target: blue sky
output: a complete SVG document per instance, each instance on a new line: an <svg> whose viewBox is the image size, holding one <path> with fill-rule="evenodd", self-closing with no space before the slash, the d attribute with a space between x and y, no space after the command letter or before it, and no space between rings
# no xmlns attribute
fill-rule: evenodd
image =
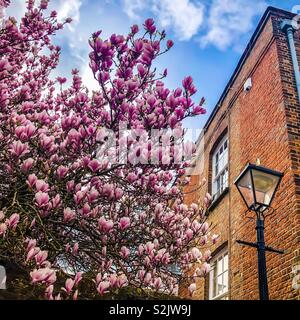
<svg viewBox="0 0 300 320"><path fill-rule="evenodd" d="M179 86L184 76L189 75L193 77L198 90L195 100L199 100L202 96L206 97L206 103L207 115L188 120L185 124L186 127L201 128L218 100L259 20L267 6L271 5L290 11L295 10L298 4L300 12L300 1L288 0L283 1L271 0L144 0L50 0L50 8L58 11L60 20L69 16L73 18L73 23L57 36L56 41L62 48L61 62L56 74L69 75L72 68L78 67L86 84L91 88L95 88L95 83L92 78L88 65L88 56L89 48L86 41L93 31L103 29L103 37L108 36L113 33L125 34L133 23L142 24L146 18L151 17L156 21L158 27L166 30L169 38L175 42L175 47L158 61L158 69L168 68L168 78L166 82L171 89ZM25 9L25 0L11 0L12 5L7 14L19 17Z"/></svg>

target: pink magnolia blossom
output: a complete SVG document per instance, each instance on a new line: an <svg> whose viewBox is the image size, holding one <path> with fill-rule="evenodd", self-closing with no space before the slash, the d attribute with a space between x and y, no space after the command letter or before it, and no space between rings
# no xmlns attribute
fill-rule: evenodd
<svg viewBox="0 0 300 320"><path fill-rule="evenodd" d="M191 208L195 213L198 209L198 205L194 203L191 204Z"/></svg>
<svg viewBox="0 0 300 320"><path fill-rule="evenodd" d="M35 240L37 239L28 239L28 242L26 250L29 251L36 246L37 241Z"/></svg>
<svg viewBox="0 0 300 320"><path fill-rule="evenodd" d="M149 255L153 252L154 248L154 244L152 242L148 241L146 244L145 249L148 255Z"/></svg>
<svg viewBox="0 0 300 320"><path fill-rule="evenodd" d="M96 159L94 159L90 161L88 165L88 166L92 172L97 172L101 167L101 163Z"/></svg>
<svg viewBox="0 0 300 320"><path fill-rule="evenodd" d="M131 172L131 173L128 174L127 179L129 182L130 183L132 183L136 181L138 177L137 176L136 174Z"/></svg>
<svg viewBox="0 0 300 320"><path fill-rule="evenodd" d="M102 295L110 288L110 282L108 281L101 281L97 287L97 290L101 296Z"/></svg>
<svg viewBox="0 0 300 320"><path fill-rule="evenodd" d="M33 228L35 226L35 222L36 222L35 218L33 218L30 224L30 228Z"/></svg>
<svg viewBox="0 0 300 320"><path fill-rule="evenodd" d="M31 247L33 248L29 249L28 254L27 252L26 262L30 261L33 257L34 257L40 252L40 248L36 247Z"/></svg>
<svg viewBox="0 0 300 320"><path fill-rule="evenodd" d="M5 234L5 233L7 229L7 225L4 223L0 223L0 236Z"/></svg>
<svg viewBox="0 0 300 320"><path fill-rule="evenodd" d="M53 293L54 287L53 285L49 285L46 289L45 291L45 295L48 300L53 300Z"/></svg>
<svg viewBox="0 0 300 320"><path fill-rule="evenodd" d="M78 289L76 289L73 295L73 300L77 300L78 298Z"/></svg>
<svg viewBox="0 0 300 320"><path fill-rule="evenodd" d="M141 281L144 279L146 272L145 270L139 270L138 272L138 276Z"/></svg>
<svg viewBox="0 0 300 320"><path fill-rule="evenodd" d="M152 277L150 273L149 272L147 273L146 274L144 278L144 285L147 286L150 284Z"/></svg>
<svg viewBox="0 0 300 320"><path fill-rule="evenodd" d="M186 233L185 231L185 236L188 241L192 239L194 234L194 233L191 229L187 229Z"/></svg>
<svg viewBox="0 0 300 320"><path fill-rule="evenodd" d="M46 268L42 268L33 270L30 274L32 281L32 283L40 282L50 284L54 283L56 280L56 271L47 267Z"/></svg>
<svg viewBox="0 0 300 320"><path fill-rule="evenodd" d="M118 278L116 274L114 273L115 274L111 274L109 277L110 287L113 288L117 286L118 282Z"/></svg>
<svg viewBox="0 0 300 320"><path fill-rule="evenodd" d="M63 214L64 212L64 221L68 223L69 222L73 221L75 219L76 215L76 213L72 210L69 208L65 208Z"/></svg>
<svg viewBox="0 0 300 320"><path fill-rule="evenodd" d="M15 213L11 215L7 222L7 226L12 229L15 229L18 224L20 220L20 215L16 213Z"/></svg>
<svg viewBox="0 0 300 320"><path fill-rule="evenodd" d="M192 255L195 260L200 259L201 259L202 254L201 253L199 249L195 247L191 250Z"/></svg>
<svg viewBox="0 0 300 320"><path fill-rule="evenodd" d="M117 281L117 287L120 288L121 288L126 285L128 281L126 275L124 274L122 274L118 276Z"/></svg>
<svg viewBox="0 0 300 320"><path fill-rule="evenodd" d="M114 190L114 186L111 184L104 184L103 186L102 193L107 197L111 198L113 194Z"/></svg>
<svg viewBox="0 0 300 320"><path fill-rule="evenodd" d="M155 289L158 290L160 289L162 285L162 281L160 277L157 278L156 277L153 283Z"/></svg>
<svg viewBox="0 0 300 320"><path fill-rule="evenodd" d="M125 229L129 228L131 222L129 217L123 217L120 219L119 226L121 230L125 230Z"/></svg>
<svg viewBox="0 0 300 320"><path fill-rule="evenodd" d="M77 272L74 279L74 285L77 286L82 279L82 276L83 272Z"/></svg>
<svg viewBox="0 0 300 320"><path fill-rule="evenodd" d="M21 170L25 173L27 173L32 167L34 163L34 159L33 158L29 158L27 159L22 163Z"/></svg>
<svg viewBox="0 0 300 320"><path fill-rule="evenodd" d="M101 217L98 221L98 225L100 230L105 232L106 233L110 231L113 227L114 224L112 220L107 220L103 217Z"/></svg>
<svg viewBox="0 0 300 320"><path fill-rule="evenodd" d="M202 233L202 234L206 234L208 232L209 228L209 224L206 222L204 222L201 227L200 230Z"/></svg>
<svg viewBox="0 0 300 320"><path fill-rule="evenodd" d="M87 197L89 202L91 203L97 200L99 196L99 192L94 188L93 188L88 192Z"/></svg>
<svg viewBox="0 0 300 320"><path fill-rule="evenodd" d="M116 188L114 192L115 195L115 199L118 200L122 198L123 194L123 190L120 188Z"/></svg>
<svg viewBox="0 0 300 320"><path fill-rule="evenodd" d="M12 155L17 156L15 157L19 158L30 152L28 145L28 143L23 143L20 141L14 141L10 147L9 151L10 151Z"/></svg>
<svg viewBox="0 0 300 320"><path fill-rule="evenodd" d="M49 191L49 187L48 183L47 183L43 180L38 179L37 181L36 179L35 186L36 190L38 191L47 192Z"/></svg>
<svg viewBox="0 0 300 320"><path fill-rule="evenodd" d="M130 253L130 251L126 246L122 246L120 251L120 255L125 259L127 259Z"/></svg>
<svg viewBox="0 0 300 320"><path fill-rule="evenodd" d="M74 188L75 184L74 180L70 180L72 181L68 181L66 184L66 187L68 192L72 192L72 191Z"/></svg>
<svg viewBox="0 0 300 320"><path fill-rule="evenodd" d="M61 300L61 296L60 293L58 294L54 297L54 300Z"/></svg>
<svg viewBox="0 0 300 320"><path fill-rule="evenodd" d="M53 210L54 209L56 209L60 207L61 205L61 198L59 194L57 194L52 200L51 202Z"/></svg>
<svg viewBox="0 0 300 320"><path fill-rule="evenodd" d="M211 251L210 250L206 250L203 255L203 260L205 261L209 261L211 257Z"/></svg>
<svg viewBox="0 0 300 320"><path fill-rule="evenodd" d="M209 273L211 269L210 264L209 264L206 262L204 262L201 267L202 274L205 275Z"/></svg>
<svg viewBox="0 0 300 320"><path fill-rule="evenodd" d="M102 280L102 274L100 273L99 272L96 276L96 282L95 280L97 287L99 284Z"/></svg>
<svg viewBox="0 0 300 320"><path fill-rule="evenodd" d="M36 130L35 126L31 123L24 126L20 126L15 129L16 136L20 139L20 140L25 141L29 140L34 134Z"/></svg>
<svg viewBox="0 0 300 320"><path fill-rule="evenodd" d="M146 30L150 32L151 34L155 32L156 28L154 24L154 20L150 18L146 20L144 25Z"/></svg>
<svg viewBox="0 0 300 320"><path fill-rule="evenodd" d="M35 174L31 174L28 176L27 183L30 188L34 187L36 182L38 179L36 175Z"/></svg>
<svg viewBox="0 0 300 320"><path fill-rule="evenodd" d="M64 292L65 290L67 294L70 294L73 288L75 283L74 280L73 280L70 278L68 278L65 283Z"/></svg>
<svg viewBox="0 0 300 320"><path fill-rule="evenodd" d="M48 193L47 193L40 191L35 194L35 199L38 207L42 208L48 205L49 201L49 197Z"/></svg>
<svg viewBox="0 0 300 320"><path fill-rule="evenodd" d="M141 243L138 248L138 254L140 257L143 253L144 251L144 247Z"/></svg>
<svg viewBox="0 0 300 320"><path fill-rule="evenodd" d="M76 204L79 204L85 196L85 193L82 191L77 191L75 195L74 194L74 199Z"/></svg>
<svg viewBox="0 0 300 320"><path fill-rule="evenodd" d="M46 251L39 251L35 256L35 258L37 265L42 265L46 260L48 256L48 252Z"/></svg>
<svg viewBox="0 0 300 320"><path fill-rule="evenodd" d="M209 207L212 201L212 196L208 193L207 193L204 199L204 204L205 202L206 207Z"/></svg>
<svg viewBox="0 0 300 320"><path fill-rule="evenodd" d="M170 262L170 256L169 252L165 252L167 253L164 253L161 259L162 264L164 265L168 265Z"/></svg>
<svg viewBox="0 0 300 320"><path fill-rule="evenodd" d="M212 243L215 244L216 244L216 243L220 237L220 235L213 234L212 237Z"/></svg>
<svg viewBox="0 0 300 320"><path fill-rule="evenodd" d="M197 287L196 288L196 283L194 283L190 284L190 286L188 288L190 295L192 296L194 292L195 292Z"/></svg>
<svg viewBox="0 0 300 320"><path fill-rule="evenodd" d="M75 257L78 253L79 248L79 244L76 242L73 247L73 255L75 255Z"/></svg>
<svg viewBox="0 0 300 320"><path fill-rule="evenodd" d="M64 166L59 166L57 170L57 174L59 178L64 178L68 172L68 168Z"/></svg>

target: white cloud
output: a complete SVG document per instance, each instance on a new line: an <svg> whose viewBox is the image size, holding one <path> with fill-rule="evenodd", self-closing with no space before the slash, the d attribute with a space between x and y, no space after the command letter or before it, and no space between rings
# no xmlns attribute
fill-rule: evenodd
<svg viewBox="0 0 300 320"><path fill-rule="evenodd" d="M123 8L124 12L127 14L130 19L135 19L135 20L139 19L139 17L137 13L137 11L139 11L145 8L146 8L147 5L145 1L143 0L122 0Z"/></svg>
<svg viewBox="0 0 300 320"><path fill-rule="evenodd" d="M179 40L188 40L195 35L198 31L203 22L204 10L205 8L203 4L199 2L194 2L187 0L153 0L153 4L152 9L155 14L157 14L160 23L164 28L168 27L172 27Z"/></svg>
<svg viewBox="0 0 300 320"><path fill-rule="evenodd" d="M50 10L56 10L58 13L58 17L57 17L59 21L63 21L70 16L73 20L72 24L68 24L68 28L72 31L74 31L74 26L80 23L80 8L82 5L82 0L51 0L50 3ZM26 0L11 0L11 4L8 8L5 13L8 16L13 16L19 21L24 15L26 11ZM36 4L39 4L39 1L36 1Z"/></svg>
<svg viewBox="0 0 300 320"><path fill-rule="evenodd" d="M179 40L188 40L197 33L203 22L204 11L205 7L200 1L180 0L151 0L147 1L141 0L122 0L123 10L131 20L139 20L140 18L139 14L145 13L145 9L153 12L157 16L159 24L164 28L171 27Z"/></svg>
<svg viewBox="0 0 300 320"><path fill-rule="evenodd" d="M5 11L5 15L8 16L12 16L16 18L19 22L24 15L26 11L26 2L23 0L12 0L10 5Z"/></svg>
<svg viewBox="0 0 300 320"><path fill-rule="evenodd" d="M253 18L256 16L261 14L267 5L264 0L260 0L253 2L246 0L214 0L211 5L207 26L208 28L207 34L200 38L200 45L204 47L211 44L217 47L218 49L223 50L227 49L230 45L237 45L241 37L242 36L252 30L253 26Z"/></svg>
<svg viewBox="0 0 300 320"><path fill-rule="evenodd" d="M80 71L82 78L83 83L90 91L95 90L95 91L99 90L99 86L98 82L94 79L93 73L87 61L86 63L82 65L82 67Z"/></svg>
<svg viewBox="0 0 300 320"><path fill-rule="evenodd" d="M179 40L189 40L197 34L200 38L200 43L202 47L212 45L221 50L225 50L232 44L234 48L238 48L241 37L249 32L253 27L253 18L263 12L267 5L265 0L258 0L254 2L247 0L214 0L210 1L202 0L150 0L146 1L140 0L122 0L123 10L131 20L138 20L142 17L145 18L145 13L151 13L157 17L157 21L161 27L171 29ZM205 20L205 12L208 12L207 20Z"/></svg>
<svg viewBox="0 0 300 320"><path fill-rule="evenodd" d="M59 21L63 21L67 18L69 17L73 20L71 24L68 24L70 31L75 31L74 26L75 25L79 24L80 20L80 8L82 4L82 0L58 0L58 2L56 6L56 10L58 13L58 17L57 17Z"/></svg>

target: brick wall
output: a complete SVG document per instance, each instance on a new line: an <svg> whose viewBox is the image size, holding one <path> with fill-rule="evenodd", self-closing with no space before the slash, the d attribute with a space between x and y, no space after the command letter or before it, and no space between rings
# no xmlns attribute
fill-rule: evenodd
<svg viewBox="0 0 300 320"><path fill-rule="evenodd" d="M229 189L216 206L210 211L208 219L213 226L213 233L221 234L221 240L211 249L212 253L228 241L229 261L229 299L258 299L257 257L255 249L237 244L235 240L255 241L255 221L246 217L245 212L246 208L233 182L248 162L254 163L258 157L262 165L284 173L284 177L272 206L277 209L266 221L265 235L267 244L272 247L285 249L285 255L267 253L267 262L270 299L300 299L300 292L292 287L294 275L292 271L299 262L300 240L299 236L300 190L300 109L286 36L280 29L280 21L284 18L291 17L289 13L269 8L257 32L258 36L252 43L247 55L220 104L217 112L207 127L204 136L204 169L202 174L192 178L194 186L205 177L209 183L194 192L189 192L185 199L189 203L203 198L206 192L211 192L211 153L224 131L228 129L229 145ZM207 281L200 280L194 299L207 299ZM253 88L248 92L243 92L243 84L248 77L252 78ZM300 58L300 44L299 33L295 35L299 58ZM184 297L187 293L183 284L179 291Z"/></svg>

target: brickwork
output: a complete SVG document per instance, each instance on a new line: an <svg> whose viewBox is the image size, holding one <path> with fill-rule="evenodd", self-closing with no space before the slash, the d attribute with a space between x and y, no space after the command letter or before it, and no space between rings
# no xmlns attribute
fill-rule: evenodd
<svg viewBox="0 0 300 320"><path fill-rule="evenodd" d="M255 36L246 50L243 61L237 70L214 115L207 124L204 135L204 168L201 174L192 178L193 187L185 198L188 203L202 199L206 192L211 192L211 155L217 142L225 131L228 130L229 148L229 188L218 203L210 211L208 220L213 226L213 233L221 234L221 240L211 249L212 253L228 241L229 263L229 299L258 299L257 257L255 249L237 244L235 240L255 241L255 221L247 218L245 213L246 207L234 185L234 181L248 162L254 163L258 157L262 165L284 173L284 177L272 206L277 209L266 221L265 237L268 245L286 250L284 256L267 252L267 262L270 299L300 299L300 290L295 289L295 271L299 263L300 230L300 107L296 89L291 59L286 36L280 29L280 23L283 18L292 18L291 14L270 7L263 17ZM194 299L207 299L207 281L200 280ZM253 85L249 92L244 92L243 87L245 80L251 76ZM296 44L300 62L300 33L295 33ZM199 189L195 188L205 176L209 183ZM183 284L180 288L180 294L184 296L187 294Z"/></svg>

